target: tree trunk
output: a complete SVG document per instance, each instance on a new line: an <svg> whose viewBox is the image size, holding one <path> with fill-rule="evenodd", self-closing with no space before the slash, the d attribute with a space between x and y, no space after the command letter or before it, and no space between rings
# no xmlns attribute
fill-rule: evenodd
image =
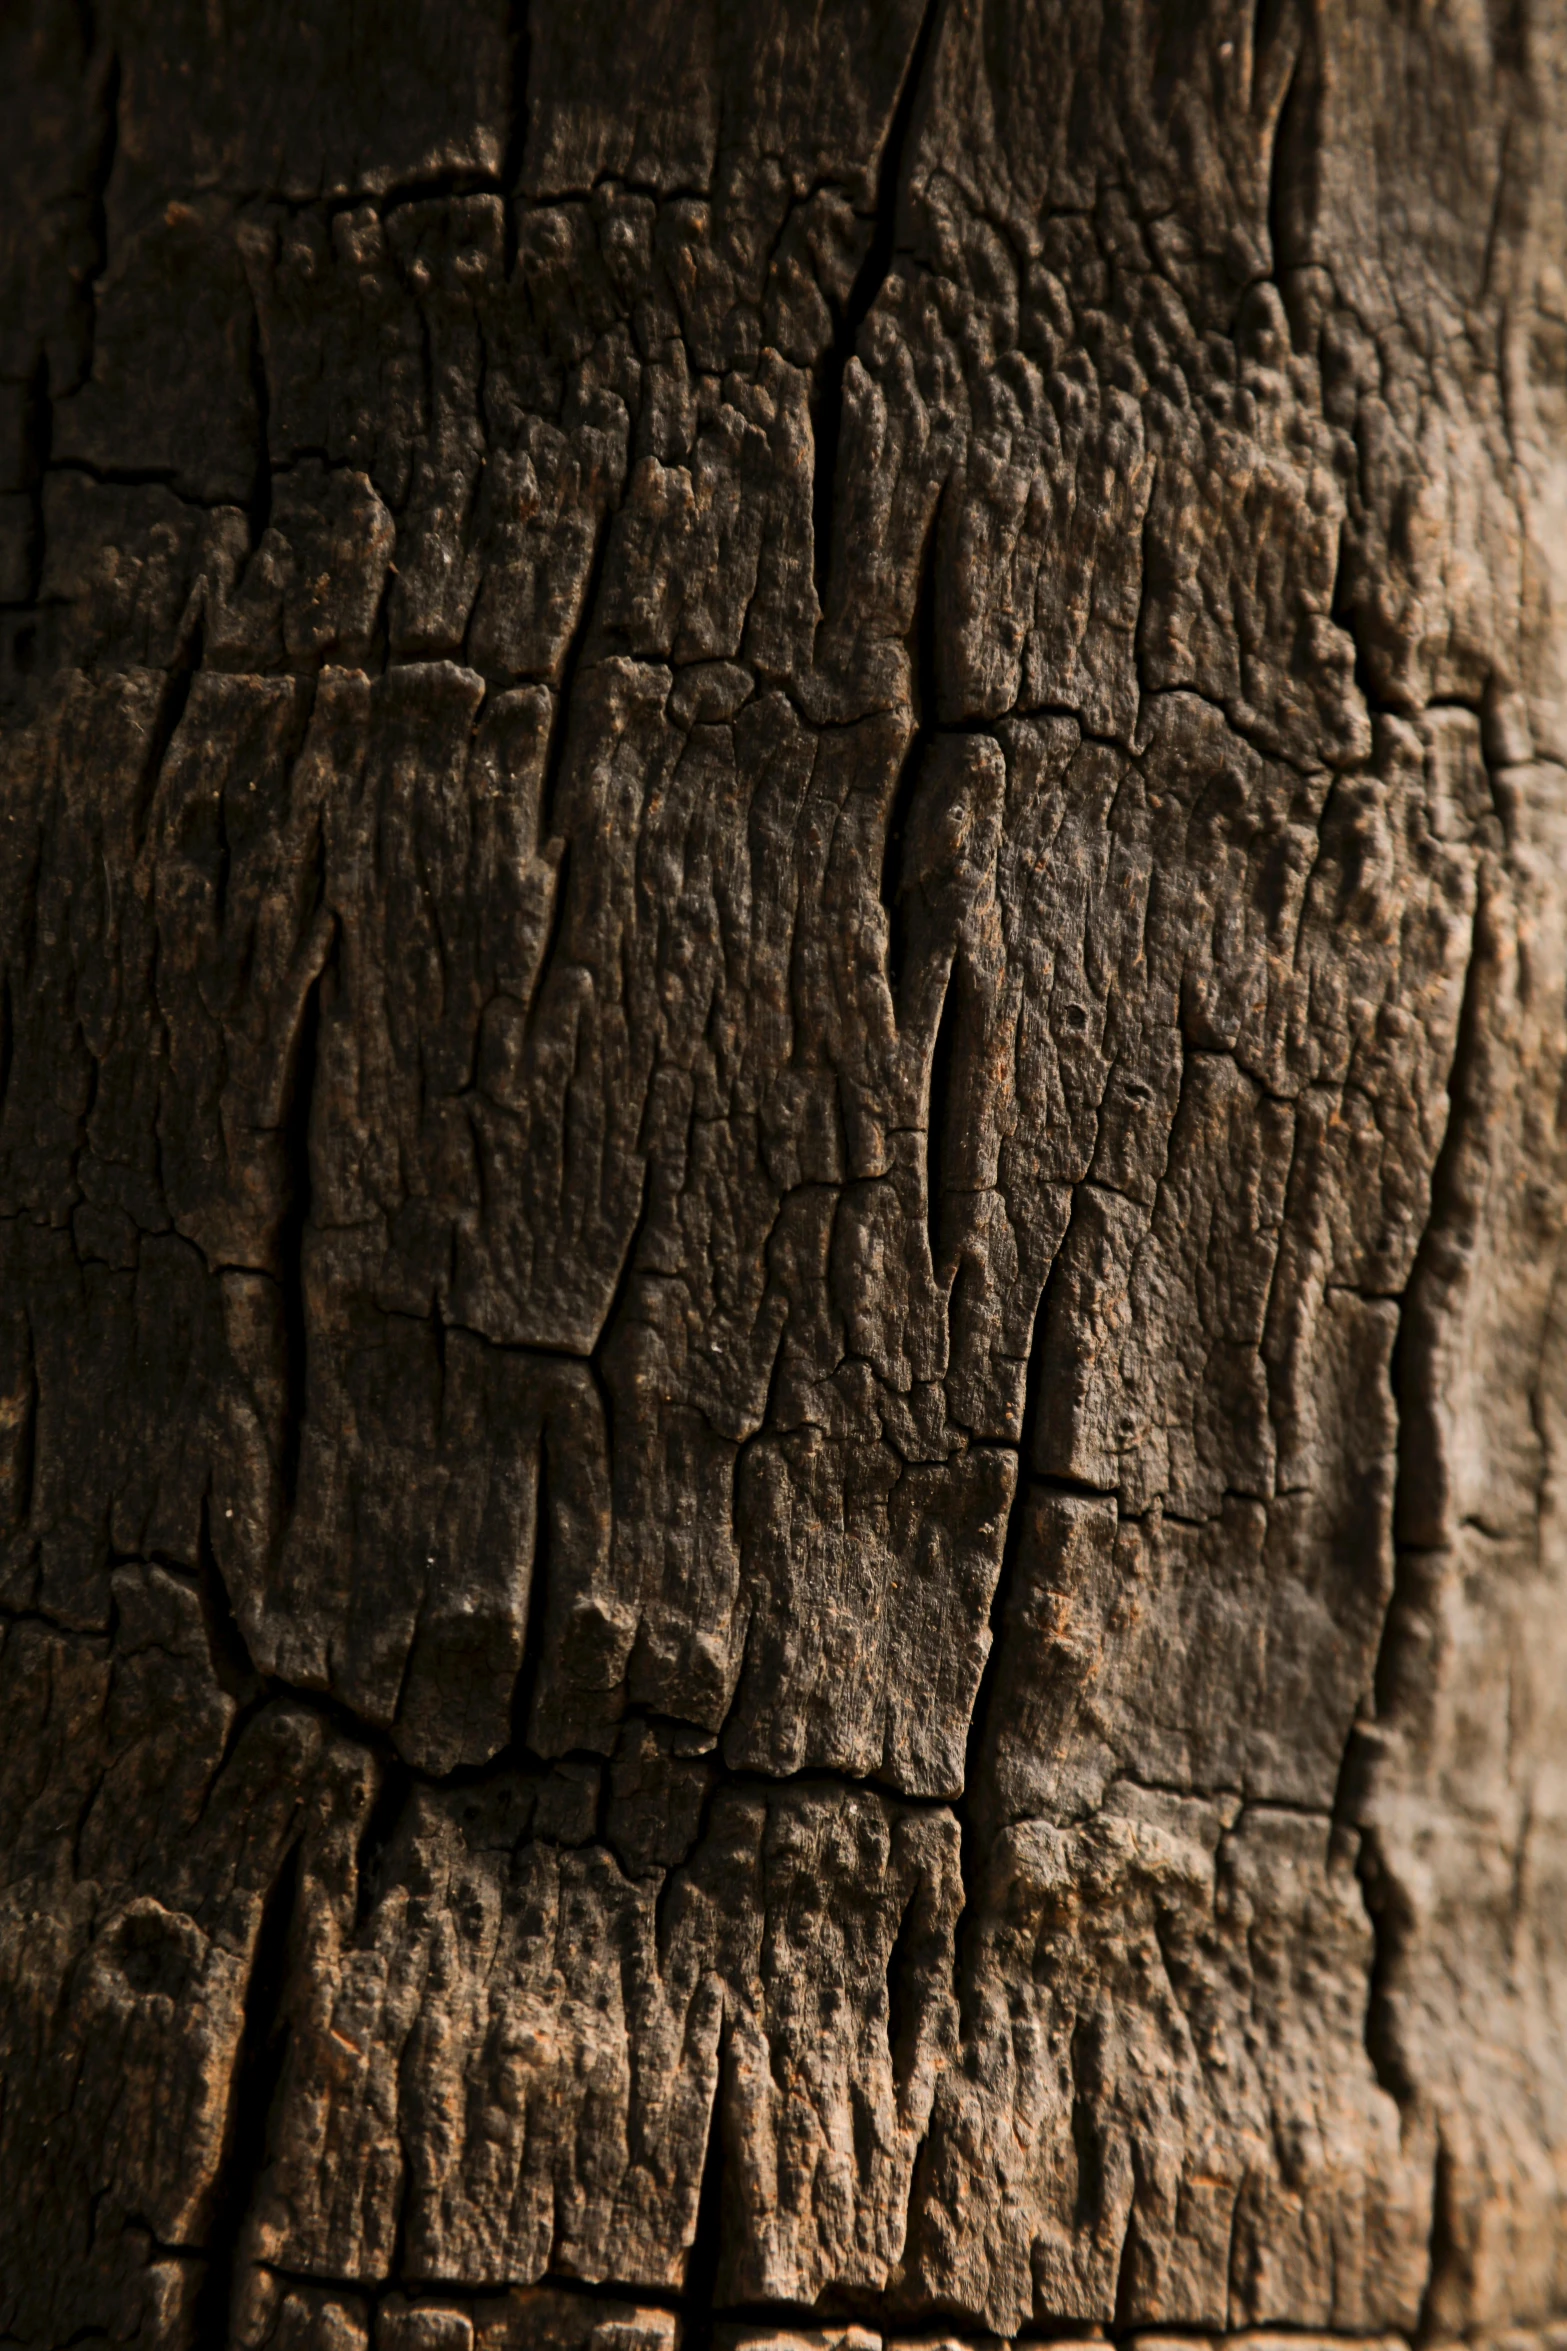
<svg viewBox="0 0 1567 2351"><path fill-rule="evenodd" d="M1171 2328L1476 2337L1567 2309L1567 1042L1567 28L1525 0L716 0L505 3L14 0L5 13L0 1097L0 2341L222 2351L624 2351Z"/></svg>

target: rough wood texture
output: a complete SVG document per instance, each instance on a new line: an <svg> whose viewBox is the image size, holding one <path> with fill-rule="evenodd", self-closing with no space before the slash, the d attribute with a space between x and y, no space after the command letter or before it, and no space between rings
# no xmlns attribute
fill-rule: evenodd
<svg viewBox="0 0 1567 2351"><path fill-rule="evenodd" d="M16 0L0 13L0 655L0 2343L220 2351L862 2351L1095 2327L1489 2340L1567 2309L1567 1049L1567 27L1554 8L1460 0L647 0L285 5L283 0Z"/></svg>

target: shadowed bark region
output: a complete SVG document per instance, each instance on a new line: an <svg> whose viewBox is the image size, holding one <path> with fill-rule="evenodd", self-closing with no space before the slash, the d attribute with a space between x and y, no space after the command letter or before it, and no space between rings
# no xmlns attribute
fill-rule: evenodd
<svg viewBox="0 0 1567 2351"><path fill-rule="evenodd" d="M12 2L0 22L0 2344L40 2351L901 2351L1087 2337L1559 2345L1567 2302L1567 28L1543 5L1250 0L530 0Z"/></svg>

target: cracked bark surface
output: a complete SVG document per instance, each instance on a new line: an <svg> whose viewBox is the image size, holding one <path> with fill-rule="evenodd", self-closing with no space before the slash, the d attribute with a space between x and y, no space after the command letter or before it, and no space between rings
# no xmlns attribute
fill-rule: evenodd
<svg viewBox="0 0 1567 2351"><path fill-rule="evenodd" d="M414 0L383 10L16 0L0 30L0 1691L0 2343L322 2351L831 2351L1148 2331L1560 2344L1567 2301L1567 1130L1567 33L1547 8L1228 0L696 0L635 10Z"/></svg>

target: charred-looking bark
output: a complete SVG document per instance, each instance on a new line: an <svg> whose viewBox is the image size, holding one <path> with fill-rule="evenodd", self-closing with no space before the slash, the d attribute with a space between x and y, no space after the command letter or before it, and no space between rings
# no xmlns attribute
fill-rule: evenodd
<svg viewBox="0 0 1567 2351"><path fill-rule="evenodd" d="M389 0L13 0L0 11L0 655L0 2343L10 2351L700 2351L1262 2327L1474 2341L1567 2312L1567 1043L1567 17L1529 0L638 0Z"/></svg>

